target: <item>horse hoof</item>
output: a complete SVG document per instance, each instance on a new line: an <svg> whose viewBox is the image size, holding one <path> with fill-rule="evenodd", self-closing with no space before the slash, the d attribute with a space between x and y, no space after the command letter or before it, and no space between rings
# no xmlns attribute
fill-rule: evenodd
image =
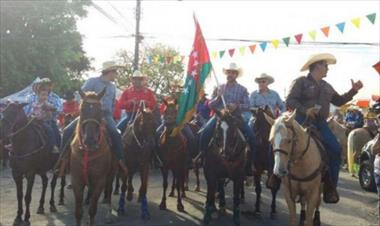
<svg viewBox="0 0 380 226"><path fill-rule="evenodd" d="M270 214L270 218L271 220L275 220L277 217L277 216L276 212L271 212Z"/></svg>
<svg viewBox="0 0 380 226"><path fill-rule="evenodd" d="M159 206L160 210L166 210L167 209L166 204L167 203L161 202L161 204Z"/></svg>
<svg viewBox="0 0 380 226"><path fill-rule="evenodd" d="M54 213L58 211L57 210L55 206L50 206L50 212Z"/></svg>
<svg viewBox="0 0 380 226"><path fill-rule="evenodd" d="M203 221L205 225L208 225L211 221L211 216L210 216L207 214L205 214Z"/></svg>
<svg viewBox="0 0 380 226"><path fill-rule="evenodd" d="M127 196L127 200L130 201L134 200L133 199L133 193L132 192L128 192Z"/></svg>
<svg viewBox="0 0 380 226"><path fill-rule="evenodd" d="M180 212L185 212L184 206L182 204L178 204L177 206L177 210Z"/></svg>
<svg viewBox="0 0 380 226"><path fill-rule="evenodd" d="M117 211L118 216L124 216L125 214L125 210L124 209L120 209L120 207Z"/></svg>
<svg viewBox="0 0 380 226"><path fill-rule="evenodd" d="M60 200L58 204L59 205L61 206L64 205L64 200Z"/></svg>
<svg viewBox="0 0 380 226"><path fill-rule="evenodd" d="M14 221L13 226L20 226L23 222L21 218L22 217L16 217Z"/></svg>
<svg viewBox="0 0 380 226"><path fill-rule="evenodd" d="M170 192L169 197L175 197L174 192Z"/></svg>
<svg viewBox="0 0 380 226"><path fill-rule="evenodd" d="M195 192L200 192L200 187L196 187L195 190Z"/></svg>
<svg viewBox="0 0 380 226"><path fill-rule="evenodd" d="M30 221L29 220L25 220L23 224L23 226L30 226Z"/></svg>
<svg viewBox="0 0 380 226"><path fill-rule="evenodd" d="M39 207L37 211L37 214L44 214L44 208L43 207Z"/></svg>
<svg viewBox="0 0 380 226"><path fill-rule="evenodd" d="M187 186L185 186L184 189L185 191L189 191L189 187Z"/></svg>
<svg viewBox="0 0 380 226"><path fill-rule="evenodd" d="M184 191L182 194L182 198L187 198L186 193Z"/></svg>
<svg viewBox="0 0 380 226"><path fill-rule="evenodd" d="M220 207L218 213L220 217L225 216L226 215L226 211L225 207Z"/></svg>

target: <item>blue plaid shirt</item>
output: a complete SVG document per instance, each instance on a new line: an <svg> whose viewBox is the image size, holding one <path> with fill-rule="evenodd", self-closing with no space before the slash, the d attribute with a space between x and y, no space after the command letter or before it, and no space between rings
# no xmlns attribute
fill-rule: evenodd
<svg viewBox="0 0 380 226"><path fill-rule="evenodd" d="M244 112L249 110L249 105L248 92L246 88L236 82L235 82L231 84L225 84L221 85L218 89L223 91L223 94L226 104L234 103L239 105L240 109ZM223 108L223 104L221 99L217 100L217 90L214 90L214 92L212 96L212 98L209 103L209 107L212 108L221 109Z"/></svg>
<svg viewBox="0 0 380 226"><path fill-rule="evenodd" d="M285 111L286 110L284 102L281 99L279 95L276 91L272 90L269 89L266 95L261 94L258 90L252 92L249 99L250 103L250 107L259 108L259 107L263 107L267 105L271 109L272 113L275 113L276 108L279 108L281 113Z"/></svg>
<svg viewBox="0 0 380 226"><path fill-rule="evenodd" d="M52 104L56 110L52 117L57 120L57 116L63 111L63 104L61 99L58 95L53 92L50 92L48 96L48 103ZM29 104L25 106L24 109L25 112L27 116L30 116L32 112L32 104L38 102L38 97L36 93L32 93L34 94L30 94L27 98L27 103Z"/></svg>

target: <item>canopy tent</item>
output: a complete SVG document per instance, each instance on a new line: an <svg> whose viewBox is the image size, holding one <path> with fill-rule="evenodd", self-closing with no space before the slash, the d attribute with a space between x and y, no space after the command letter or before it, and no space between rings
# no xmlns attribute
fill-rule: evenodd
<svg viewBox="0 0 380 226"><path fill-rule="evenodd" d="M33 82L23 89L22 90L10 95L0 99L0 104L6 103L7 101L25 103L27 102L27 96L34 92L32 90L32 85L37 82L41 80L38 76Z"/></svg>

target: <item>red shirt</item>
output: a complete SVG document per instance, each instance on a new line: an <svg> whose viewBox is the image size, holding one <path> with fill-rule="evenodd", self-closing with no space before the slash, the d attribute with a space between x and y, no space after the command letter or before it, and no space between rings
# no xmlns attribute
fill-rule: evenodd
<svg viewBox="0 0 380 226"><path fill-rule="evenodd" d="M79 113L79 104L75 101L65 101L63 104L63 113L66 114L71 114L75 116Z"/></svg>
<svg viewBox="0 0 380 226"><path fill-rule="evenodd" d="M116 100L115 103L115 108L113 114L114 119L119 120L121 117L121 111L120 100Z"/></svg>
<svg viewBox="0 0 380 226"><path fill-rule="evenodd" d="M143 100L148 108L152 110L156 107L156 98L153 92L149 89L145 87L142 87L144 88L138 90L132 86L125 90L119 100L121 105L121 108L126 110L126 112L133 112L134 109L132 108L136 108L139 106L134 106L131 101L135 100L138 103Z"/></svg>

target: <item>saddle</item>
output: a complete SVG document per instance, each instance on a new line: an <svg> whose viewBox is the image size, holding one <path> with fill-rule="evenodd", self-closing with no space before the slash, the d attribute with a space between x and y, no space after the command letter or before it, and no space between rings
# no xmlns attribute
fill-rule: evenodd
<svg viewBox="0 0 380 226"><path fill-rule="evenodd" d="M46 127L44 125L44 121L35 118L31 118L31 127L34 128L37 133L39 133L40 138L42 143L45 144L43 150L48 151L46 150L51 150L53 147L53 145L48 142L48 131Z"/></svg>

